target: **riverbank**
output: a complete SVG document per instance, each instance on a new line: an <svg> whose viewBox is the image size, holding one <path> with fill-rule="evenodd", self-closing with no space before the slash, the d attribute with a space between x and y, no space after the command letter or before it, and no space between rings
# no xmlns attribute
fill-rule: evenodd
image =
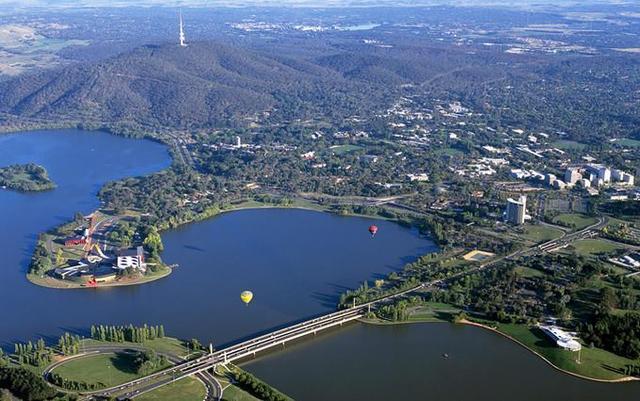
<svg viewBox="0 0 640 401"><path fill-rule="evenodd" d="M563 373L585 380L604 383L620 383L640 380L640 378L628 376L612 371L615 366L606 365L607 362L616 361L620 363L632 363L636 362L600 349L583 346L580 357L580 362L577 361L577 353L556 348L536 346L526 334L520 334L519 332L530 333L531 329L523 325L511 325L511 330L500 325L494 327L484 324L463 319L457 323L476 327L496 333L516 343L541 359L551 367Z"/></svg>
<svg viewBox="0 0 640 401"><path fill-rule="evenodd" d="M358 320L364 324L379 325L396 325L438 323L449 323L462 324L490 331L514 342L545 362L555 370L581 379L603 383L620 383L640 380L640 378L627 376L615 369L621 369L628 364L636 362L600 349L583 346L578 363L576 353L561 349L550 342L541 332L539 336L532 332L533 328L520 324L496 324L495 326L466 319L455 320L455 309L438 310L440 304L436 304L431 307L422 308L432 311L426 316L421 317L410 312L408 320L396 322L377 318L371 319L367 318Z"/></svg>
<svg viewBox="0 0 640 401"><path fill-rule="evenodd" d="M49 276L40 276L32 274L27 274L27 279L32 283L39 286L55 289L90 289L101 288L120 287L140 285L156 281L166 277L172 274L173 270L172 266L163 266L159 271L135 277L123 277L111 282L101 283L96 286L90 286L83 283L66 280L62 280Z"/></svg>
<svg viewBox="0 0 640 401"><path fill-rule="evenodd" d="M214 207L206 209L202 212L185 221L178 222L169 227L161 223L160 227L162 232L213 218L217 216L234 212L248 210L271 209L297 209L348 217L364 217L394 222L403 225L412 225L412 221L384 212L385 208L374 208L380 213L374 214L363 214L336 209L341 205L331 204L323 204L309 199L293 197L277 203L269 202L261 202L253 199L232 203L223 208ZM65 238L72 234L77 225L78 221L59 226L41 235L34 252L33 261L37 258L39 252L45 254L45 258L50 260L54 257L66 260L82 260L88 253L84 251L84 244L70 247L65 246ZM169 276L174 269L161 263L157 271L131 276L118 277L111 281L99 281L97 287L113 287L139 285L155 281ZM31 283L48 288L61 289L71 289L94 288L97 285L88 285L82 281L57 278L53 276L53 270L52 266L45 274L28 273L27 278ZM142 212L129 210L117 215L111 210L98 209L89 216L97 216L98 222L96 226L110 227L120 222L143 217ZM102 242L106 241L106 235L103 235ZM55 262L51 261L49 265L53 266ZM61 265L57 261L54 265Z"/></svg>

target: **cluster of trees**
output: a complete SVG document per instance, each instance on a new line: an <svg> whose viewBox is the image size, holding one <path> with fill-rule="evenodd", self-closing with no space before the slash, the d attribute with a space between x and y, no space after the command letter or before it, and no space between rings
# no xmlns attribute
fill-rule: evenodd
<svg viewBox="0 0 640 401"><path fill-rule="evenodd" d="M0 388L4 388L10 390L12 394L25 401L40 401L52 399L56 396L56 391L44 382L44 380L37 374L25 368L16 368L0 367Z"/></svg>
<svg viewBox="0 0 640 401"><path fill-rule="evenodd" d="M64 333L58 340L58 347L60 352L64 355L72 355L76 354L80 351L81 343L81 338L77 335L72 335L68 333Z"/></svg>
<svg viewBox="0 0 640 401"><path fill-rule="evenodd" d="M361 304L414 287L420 283L445 278L454 274L459 273L467 269L468 265L464 263L458 263L459 255L446 252L441 253L430 253L419 258L414 262L405 265L402 271L398 272L391 272L380 286L369 286L368 282L364 282L361 286L356 289L347 291L341 294L339 300L339 307L343 308L352 306L355 298L356 304Z"/></svg>
<svg viewBox="0 0 640 401"><path fill-rule="evenodd" d="M146 341L164 337L165 333L163 325L149 326L146 324L140 327L135 327L131 324L127 326L123 326L91 325L91 338L99 341L118 342L131 342L142 343Z"/></svg>
<svg viewBox="0 0 640 401"><path fill-rule="evenodd" d="M35 366L43 366L51 362L53 351L47 347L43 339L39 339L35 344L30 341L27 343L15 343L15 355L19 363L22 364L26 363Z"/></svg>
<svg viewBox="0 0 640 401"><path fill-rule="evenodd" d="M636 230L632 230L629 224L619 224L617 225L613 225L610 227L605 227L602 231L605 237L612 239L612 240L630 244L633 245L640 245L640 231Z"/></svg>
<svg viewBox="0 0 640 401"><path fill-rule="evenodd" d="M146 221L160 231L217 214L223 201L229 197L233 197L235 193L232 187L225 187L229 191L223 196L223 187L217 178L201 174L178 165L162 172L143 177L128 178L123 180L108 183L100 191L99 196L108 208L114 209L118 213L128 209L133 210L140 210L151 215ZM198 202L185 202L196 199ZM144 237L148 233L142 233Z"/></svg>
<svg viewBox="0 0 640 401"><path fill-rule="evenodd" d="M270 401L290 401L290 398L248 372L242 371L237 371L233 373L233 378L238 386L261 400Z"/></svg>
<svg viewBox="0 0 640 401"><path fill-rule="evenodd" d="M399 321L404 321L408 320L410 313L409 308L422 304L424 300L418 296L414 296L408 298L399 300L391 304L386 304L380 307L375 313L377 317L385 319L396 322Z"/></svg>
<svg viewBox="0 0 640 401"><path fill-rule="evenodd" d="M138 351L133 359L133 365L137 373L142 375L146 375L164 367L168 364L166 357L163 355L158 355L155 351L151 350L147 350L143 351Z"/></svg>
<svg viewBox="0 0 640 401"><path fill-rule="evenodd" d="M23 165L13 165L6 167L0 168L0 186L5 186L12 189L20 191L42 191L55 188L56 186L49 178L46 170L44 167L31 163Z"/></svg>
<svg viewBox="0 0 640 401"><path fill-rule="evenodd" d="M30 262L29 271L31 274L42 275L52 268L51 254L47 248L41 235L36 245L35 249Z"/></svg>
<svg viewBox="0 0 640 401"><path fill-rule="evenodd" d="M609 314L600 315L593 323L586 323L581 326L581 331L585 340L597 347L606 349L619 355L632 359L640 358L640 338L637 333L640 333L640 313L635 312L631 312L623 315Z"/></svg>
<svg viewBox="0 0 640 401"><path fill-rule="evenodd" d="M88 383L80 381L72 380L67 379L63 377L55 372L49 372L49 381L57 386L68 390L75 391L93 391L107 387L104 383L100 382L92 383Z"/></svg>

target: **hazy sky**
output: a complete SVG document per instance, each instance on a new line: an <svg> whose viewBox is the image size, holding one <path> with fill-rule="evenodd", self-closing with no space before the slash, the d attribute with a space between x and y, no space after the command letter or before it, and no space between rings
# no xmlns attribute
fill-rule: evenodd
<svg viewBox="0 0 640 401"><path fill-rule="evenodd" d="M0 0L0 6L11 6L23 8L34 7L50 7L54 6L71 7L102 6L114 6L121 7L130 5L143 6L168 6L172 7L179 6L273 6L311 6L315 7L328 6L385 6L436 5L440 4L459 5L492 5L521 6L527 4L541 4L545 3L554 5L565 4L606 3L635 4L634 0L508 0Z"/></svg>

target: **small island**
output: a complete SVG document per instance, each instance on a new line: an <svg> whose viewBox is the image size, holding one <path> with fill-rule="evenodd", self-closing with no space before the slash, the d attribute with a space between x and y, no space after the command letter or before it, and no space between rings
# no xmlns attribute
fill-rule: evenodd
<svg viewBox="0 0 640 401"><path fill-rule="evenodd" d="M50 190L56 188L56 184L50 179L45 168L39 165L32 163L21 165L11 165L6 167L0 168L0 187L19 191L23 192L42 191Z"/></svg>

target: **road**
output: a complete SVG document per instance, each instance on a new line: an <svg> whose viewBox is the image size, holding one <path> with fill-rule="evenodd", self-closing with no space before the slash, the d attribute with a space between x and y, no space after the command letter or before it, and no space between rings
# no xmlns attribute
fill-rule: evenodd
<svg viewBox="0 0 640 401"><path fill-rule="evenodd" d="M58 361L48 366L43 373L43 377L48 383L51 372L61 365L68 362L73 359L87 357L102 354L114 354L120 352L124 352L128 350L143 351L147 349L143 346L138 346L133 344L121 345L116 345L109 344L105 345L94 345L83 348L80 354ZM222 386L214 376L208 372L200 372L194 376L205 386L206 394L204 401L216 401L221 399L222 393ZM164 355L169 361L175 365L184 363L185 359L172 354L158 353L160 355ZM101 392L86 392L88 401L94 398L92 394ZM144 392L140 391L137 394L138 396Z"/></svg>

